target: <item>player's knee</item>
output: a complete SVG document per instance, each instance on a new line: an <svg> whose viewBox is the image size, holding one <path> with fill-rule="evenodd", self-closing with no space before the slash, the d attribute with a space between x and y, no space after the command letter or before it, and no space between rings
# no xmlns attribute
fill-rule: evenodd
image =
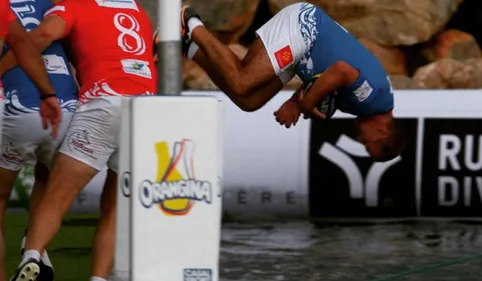
<svg viewBox="0 0 482 281"><path fill-rule="evenodd" d="M251 102L241 102L237 104L239 108L245 112L252 112L256 111L261 108L262 105L250 103Z"/></svg>
<svg viewBox="0 0 482 281"><path fill-rule="evenodd" d="M260 108L256 107L255 107L247 105L248 106L239 107L245 112L253 112L258 110Z"/></svg>
<svg viewBox="0 0 482 281"><path fill-rule="evenodd" d="M231 88L230 91L234 96L245 96L247 95L249 91L249 87L248 86L245 82L241 81L235 81L237 82L233 82L230 87Z"/></svg>

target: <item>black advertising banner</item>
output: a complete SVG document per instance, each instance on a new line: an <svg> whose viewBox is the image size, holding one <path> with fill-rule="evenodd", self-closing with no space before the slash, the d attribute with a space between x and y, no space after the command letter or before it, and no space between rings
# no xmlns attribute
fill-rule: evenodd
<svg viewBox="0 0 482 281"><path fill-rule="evenodd" d="M406 133L408 142L403 155L391 161L384 163L375 163L370 159L363 146L355 140L353 119L335 119L312 122L310 137L310 169L309 173L310 201L310 213L312 217L411 217L416 216L416 202L415 185L417 125L417 118L399 120Z"/></svg>
<svg viewBox="0 0 482 281"><path fill-rule="evenodd" d="M424 128L424 136L422 160L422 183L421 216L462 217L482 217L482 119L425 119Z"/></svg>

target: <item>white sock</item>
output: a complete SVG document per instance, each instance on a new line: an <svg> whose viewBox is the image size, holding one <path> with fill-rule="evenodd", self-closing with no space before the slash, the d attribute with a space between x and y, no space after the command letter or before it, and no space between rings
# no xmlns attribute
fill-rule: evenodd
<svg viewBox="0 0 482 281"><path fill-rule="evenodd" d="M100 277L92 276L90 279L90 281L108 281L105 279Z"/></svg>
<svg viewBox="0 0 482 281"><path fill-rule="evenodd" d="M38 262L40 261L41 256L39 252L35 250L26 250L23 255L22 262L21 260L21 265L27 261L28 260L33 258L34 259Z"/></svg>
<svg viewBox="0 0 482 281"><path fill-rule="evenodd" d="M24 249L26 244L26 237L25 235L22 239L21 245L21 249Z"/></svg>
<svg viewBox="0 0 482 281"><path fill-rule="evenodd" d="M41 259L44 264L45 265L52 268L53 270L53 266L49 258L47 251L43 250L45 251L42 253Z"/></svg>
<svg viewBox="0 0 482 281"><path fill-rule="evenodd" d="M199 49L199 46L194 42L192 42L189 47L188 51L187 56L188 59L192 60L196 53Z"/></svg>
<svg viewBox="0 0 482 281"><path fill-rule="evenodd" d="M189 20L187 24L189 29L189 33L188 34L189 38L191 38L191 35L194 29L199 26L204 26L204 25L200 19L194 17L190 19Z"/></svg>

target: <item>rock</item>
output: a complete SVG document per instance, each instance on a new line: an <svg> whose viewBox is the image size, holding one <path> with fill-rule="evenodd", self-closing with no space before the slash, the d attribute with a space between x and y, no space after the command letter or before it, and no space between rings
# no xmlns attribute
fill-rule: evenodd
<svg viewBox="0 0 482 281"><path fill-rule="evenodd" d="M482 63L480 59L474 60L459 61L450 58L446 58L429 64L417 70L413 78L416 87L424 89L468 89L481 88L482 86L481 72L482 68Z"/></svg>
<svg viewBox="0 0 482 281"><path fill-rule="evenodd" d="M351 33L358 38L366 38L374 42L384 46L409 45L427 41L435 34L443 28L459 5L464 0L399 0L395 1L379 0L311 0L311 2L324 9L326 13L342 24ZM273 13L277 12L285 6L300 1L290 0L268 0Z"/></svg>
<svg viewBox="0 0 482 281"><path fill-rule="evenodd" d="M227 44L235 42L244 34L249 27L255 15L260 0L238 0L234 1L230 0L183 0L182 3L184 5L188 4L194 7L201 17L204 23L214 34L218 39ZM153 26L157 26L157 1L149 0L138 0L146 11L150 18Z"/></svg>
<svg viewBox="0 0 482 281"><path fill-rule="evenodd" d="M299 2L301 1L291 0L269 0L267 1L270 8L270 11L274 14L278 13L279 11L285 7L295 3Z"/></svg>
<svg viewBox="0 0 482 281"><path fill-rule="evenodd" d="M390 79L392 84L393 89L401 90L408 89L414 89L415 87L413 80L409 77L404 75L390 75Z"/></svg>
<svg viewBox="0 0 482 281"><path fill-rule="evenodd" d="M407 75L406 60L405 56L403 52L396 48L390 47L384 47L377 44L367 39L362 38L358 40L378 58L381 63L387 72L388 74L401 75Z"/></svg>
<svg viewBox="0 0 482 281"><path fill-rule="evenodd" d="M422 54L427 60L431 62L445 58L452 58L458 60L462 60L472 58L477 58L481 56L481 51L477 42L473 36L467 33L455 29L451 29L442 32L433 38L422 50Z"/></svg>
<svg viewBox="0 0 482 281"><path fill-rule="evenodd" d="M446 29L457 29L468 33L473 35L477 41L482 47L482 28L480 28L482 25L482 17L480 16L482 13L482 1L478 0L464 0L458 8L455 14L451 18L447 24Z"/></svg>
<svg viewBox="0 0 482 281"><path fill-rule="evenodd" d="M245 33L251 24L259 4L260 0L188 0L183 0L182 3L192 5L200 15L205 25L216 34L218 38L226 44L237 42L240 37Z"/></svg>
<svg viewBox="0 0 482 281"><path fill-rule="evenodd" d="M474 59L470 59L464 60L464 63L474 68L476 73L476 75L474 79L476 84L475 88L482 88L482 58L472 58Z"/></svg>
<svg viewBox="0 0 482 281"><path fill-rule="evenodd" d="M482 58L471 58L473 59L469 59L462 61L465 63L472 66L476 69L482 73Z"/></svg>
<svg viewBox="0 0 482 281"><path fill-rule="evenodd" d="M423 43L409 46L402 46L398 48L403 52L406 59L406 67L408 72L408 76L413 76L417 69L428 64L432 62L427 59L427 58L423 56L422 51L424 44Z"/></svg>

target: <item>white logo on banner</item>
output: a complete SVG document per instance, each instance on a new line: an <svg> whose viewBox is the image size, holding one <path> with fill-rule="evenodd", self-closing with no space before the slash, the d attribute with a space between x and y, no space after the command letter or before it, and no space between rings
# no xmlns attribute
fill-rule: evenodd
<svg viewBox="0 0 482 281"><path fill-rule="evenodd" d="M365 181L356 163L350 156L363 157L365 158L370 157L363 145L345 135L341 135L337 141L335 146L327 142L323 143L319 151L319 154L343 170L345 174L349 184L350 197L353 199L360 199L365 198L365 205L368 207L374 207L378 206L378 192L380 181L387 169L402 160L400 156L387 162L379 163L373 163L369 169Z"/></svg>
<svg viewBox="0 0 482 281"><path fill-rule="evenodd" d="M451 134L443 134L439 136L439 152L438 167L440 171L463 171L464 177L449 175L440 175L438 178L438 204L441 206L455 206L460 200L462 194L463 206L470 207L472 203L472 195L477 192L482 203L482 177L470 175L470 172L477 174L482 171L482 135L473 135L459 136Z"/></svg>

